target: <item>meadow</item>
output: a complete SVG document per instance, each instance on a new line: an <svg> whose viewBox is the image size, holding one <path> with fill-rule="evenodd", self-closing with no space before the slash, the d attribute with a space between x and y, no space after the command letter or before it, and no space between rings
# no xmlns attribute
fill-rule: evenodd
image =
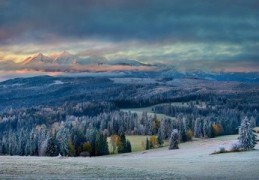
<svg viewBox="0 0 259 180"><path fill-rule="evenodd" d="M180 144L180 149L176 150L168 150L167 147L132 153L111 155L99 157L89 157L85 158L79 157L75 158L71 157L42 157L8 156L0 156L0 179L84 179L99 178L103 179L107 178L118 179L201 179L258 179L259 175L258 166L259 168L259 145L252 151L211 155L219 146L223 146L228 147L237 137L235 134L228 136L224 136L208 139L196 139L190 142ZM141 141L138 137L128 137L133 143Z"/></svg>

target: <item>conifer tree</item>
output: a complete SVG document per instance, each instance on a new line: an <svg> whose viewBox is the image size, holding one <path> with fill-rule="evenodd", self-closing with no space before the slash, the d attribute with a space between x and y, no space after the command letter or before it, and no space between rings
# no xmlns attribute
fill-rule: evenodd
<svg viewBox="0 0 259 180"><path fill-rule="evenodd" d="M128 153L133 151L132 150L131 144L129 140L127 140L127 151Z"/></svg>
<svg viewBox="0 0 259 180"><path fill-rule="evenodd" d="M164 142L162 135L162 134L161 130L162 132L161 128L161 126L158 131L158 135L157 138L159 146L162 146Z"/></svg>
<svg viewBox="0 0 259 180"><path fill-rule="evenodd" d="M173 129L173 130L170 137L169 142L169 150L175 149L179 149L178 145L179 143L179 133L177 129Z"/></svg>
<svg viewBox="0 0 259 180"><path fill-rule="evenodd" d="M146 139L146 150L150 149L150 143L148 137Z"/></svg>
<svg viewBox="0 0 259 180"><path fill-rule="evenodd" d="M120 144L119 142L118 149L118 153L126 153L127 151L127 144L125 134L123 134L119 136Z"/></svg>
<svg viewBox="0 0 259 180"><path fill-rule="evenodd" d="M109 153L107 141L107 137L104 135L100 133L97 133L96 137L95 146L95 155L98 156L110 154Z"/></svg>
<svg viewBox="0 0 259 180"><path fill-rule="evenodd" d="M241 125L239 129L239 135L238 139L240 143L242 149L245 150L250 150L254 148L256 143L256 136L253 132L253 130L251 126L251 121L246 117L242 120Z"/></svg>

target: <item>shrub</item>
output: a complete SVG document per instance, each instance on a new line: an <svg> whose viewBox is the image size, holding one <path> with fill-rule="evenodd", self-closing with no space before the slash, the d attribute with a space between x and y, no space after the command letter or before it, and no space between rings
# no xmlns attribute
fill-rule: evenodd
<svg viewBox="0 0 259 180"><path fill-rule="evenodd" d="M92 150L93 152L92 146L90 142L85 142L83 145L83 152L87 152L91 154L92 154Z"/></svg>
<svg viewBox="0 0 259 180"><path fill-rule="evenodd" d="M230 151L235 152L240 151L241 147L241 146L240 142L236 141L232 143L230 149Z"/></svg>
<svg viewBox="0 0 259 180"><path fill-rule="evenodd" d="M150 144L151 148L154 148L158 146L158 141L157 137L153 135L153 136L150 137Z"/></svg>
<svg viewBox="0 0 259 180"><path fill-rule="evenodd" d="M80 153L79 156L84 157L90 157L90 153L88 151L84 151Z"/></svg>
<svg viewBox="0 0 259 180"><path fill-rule="evenodd" d="M212 133L213 135L211 136L215 137L218 136L222 134L222 128L220 124L213 124L212 127Z"/></svg>
<svg viewBox="0 0 259 180"><path fill-rule="evenodd" d="M226 150L225 147L221 146L220 145L214 153L215 154L223 153L227 151Z"/></svg>
<svg viewBox="0 0 259 180"><path fill-rule="evenodd" d="M193 137L193 134L192 130L189 129L186 133L186 139L187 141L191 141Z"/></svg>

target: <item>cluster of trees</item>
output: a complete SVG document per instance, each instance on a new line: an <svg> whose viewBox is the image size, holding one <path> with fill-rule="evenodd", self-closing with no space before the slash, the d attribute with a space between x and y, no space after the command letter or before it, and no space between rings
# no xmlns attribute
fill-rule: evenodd
<svg viewBox="0 0 259 180"><path fill-rule="evenodd" d="M219 135L232 134L236 134L242 117L247 116L251 121L252 126L258 125L259 119L258 110L252 106L242 107L229 103L223 99L211 98L208 102L197 101L199 100L189 102L182 106L171 105L173 104L155 106L154 112L165 114L172 117L158 119L156 115L152 116L145 112L140 115L130 112L118 111L115 103L102 102L95 103L91 102L77 103L66 103L58 107L52 107L42 106L35 108L10 110L0 114L0 154L21 155L43 155L54 156L60 154L66 156L96 156L108 154L109 150L106 137L110 137L113 153L120 153L131 152L131 143L126 139L125 135L149 135L150 137L146 142L146 149L162 146L165 139L174 139L172 132L173 129L177 129L177 136L180 142L190 141L192 137L211 138Z"/></svg>
<svg viewBox="0 0 259 180"><path fill-rule="evenodd" d="M169 116L176 117L180 120L184 127L190 129L193 133L195 137L202 137L209 138L221 135L238 134L238 128L241 122L241 118L246 116L252 119L254 126L259 124L259 117L257 109L249 108L244 109L240 110L236 107L232 109L226 106L221 106L216 104L214 107L206 104L201 105L200 106L201 102L197 102L195 106L194 103L188 103L187 105L179 106L174 105L170 104L157 106L152 110L156 113L160 113L165 114ZM178 129L180 128L181 133L183 129L181 125Z"/></svg>
<svg viewBox="0 0 259 180"><path fill-rule="evenodd" d="M228 150L227 151L225 147L221 147L216 151L213 154L223 153L232 152L246 151L253 150L253 149L257 143L257 136L255 133L254 126L255 128L255 122L253 118L248 118L246 115L242 120L239 129L239 133L238 140L232 143L230 149Z"/></svg>
<svg viewBox="0 0 259 180"><path fill-rule="evenodd" d="M57 112L51 108L42 107L37 109L25 109L6 112L0 115L0 154L18 155L53 156L60 154L66 156L94 156L105 155L109 153L107 141L107 137L111 135L117 136L116 144L118 153L122 153L131 152L131 144L125 137L125 130L134 130L134 127L131 127L129 121L133 122L138 118L134 118L136 115L116 111L108 113L102 113L97 116L83 116L65 115L62 108L57 109ZM81 107L84 105L81 104L73 108ZM124 118L126 122L122 123ZM132 119L127 121L126 119Z"/></svg>
<svg viewBox="0 0 259 180"><path fill-rule="evenodd" d="M44 124L33 127L22 127L18 126L14 129L10 127L9 131L5 131L1 134L0 145L0 154L19 155L44 156L56 156L60 154L64 156L96 156L109 154L108 146L107 141L107 136L97 130L93 128L89 128L86 134L79 129L71 123L67 122L63 122L59 124L54 124L50 127L48 127Z"/></svg>
<svg viewBox="0 0 259 180"><path fill-rule="evenodd" d="M147 136L146 141L145 148L146 150L154 148L160 147L164 144L164 140L161 138L162 137L158 135L158 136L153 135L148 138Z"/></svg>
<svg viewBox="0 0 259 180"><path fill-rule="evenodd" d="M120 134L122 135L112 135L110 138L111 143L112 147L112 153L127 153L132 152L131 144L129 140L127 140L125 134Z"/></svg>

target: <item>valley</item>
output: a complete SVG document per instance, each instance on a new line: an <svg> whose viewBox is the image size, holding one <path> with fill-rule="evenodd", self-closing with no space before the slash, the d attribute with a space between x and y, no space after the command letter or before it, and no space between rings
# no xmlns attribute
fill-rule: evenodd
<svg viewBox="0 0 259 180"><path fill-rule="evenodd" d="M209 80L203 77L197 78L198 74L191 77L187 75L176 75L170 78L166 77L161 73L138 73L111 74L107 76L95 74L87 76L40 76L25 78L14 78L0 83L0 155L0 178L18 178L33 179L38 177L53 179L109 178L128 179L138 179L142 178L151 179L197 179L212 178L235 179L254 178L258 177L258 145L255 146L255 150L247 152L236 152L211 155L223 147L227 150L233 148L233 142L237 141L238 128L243 120L248 117L254 127L259 124L259 86L258 82L229 80ZM173 129L177 129L179 133L179 149L169 150L171 134ZM243 168L249 166L248 170Z"/></svg>

